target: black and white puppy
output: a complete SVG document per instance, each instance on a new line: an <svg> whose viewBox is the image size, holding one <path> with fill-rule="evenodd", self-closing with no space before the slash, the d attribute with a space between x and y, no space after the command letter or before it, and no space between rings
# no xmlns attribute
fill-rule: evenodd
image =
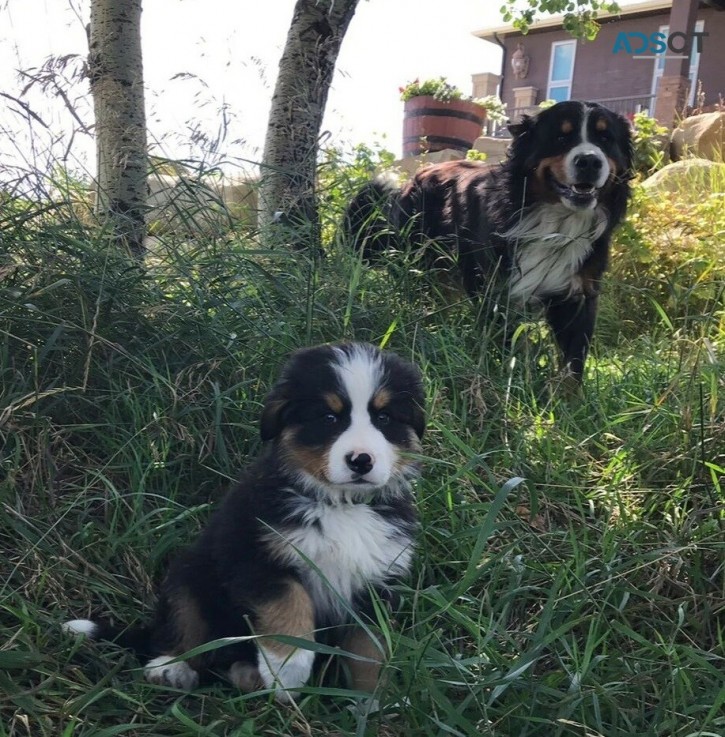
<svg viewBox="0 0 725 737"><path fill-rule="evenodd" d="M596 103L572 101L559 103L509 127L513 137L504 163L491 165L472 161L447 162L422 168L402 187L388 178L379 178L366 185L349 204L344 224L345 238L370 258L378 251L409 245L432 255L428 263L439 266L435 253L448 252L457 262L465 289L471 296L483 295L501 310L509 306L542 308L558 344L565 368L580 381L594 329L602 277L607 267L612 233L625 215L629 196L633 153L630 126L625 118Z"/></svg>
<svg viewBox="0 0 725 737"><path fill-rule="evenodd" d="M353 689L374 690L382 660L381 650L352 615L373 622L373 598L391 599L390 587L409 572L418 522L410 485L419 472L413 454L419 452L425 424L423 387L419 370L406 360L368 344L352 343L302 349L292 355L265 402L261 420L262 453L216 510L200 537L172 562L161 589L154 623L134 629L115 628L102 621L72 620L64 625L65 630L129 646L148 659L144 671L149 681L189 690L198 684L200 676L213 669L247 692L262 687L273 689L278 701L287 701L310 679L315 653L275 639L276 634L336 645L365 659L346 658ZM176 660L177 656L217 638L259 635L186 660Z"/></svg>

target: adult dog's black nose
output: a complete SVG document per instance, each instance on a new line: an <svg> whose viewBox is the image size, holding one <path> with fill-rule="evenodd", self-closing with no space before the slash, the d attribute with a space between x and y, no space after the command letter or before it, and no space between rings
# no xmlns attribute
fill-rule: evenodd
<svg viewBox="0 0 725 737"><path fill-rule="evenodd" d="M362 476L368 473L372 470L374 463L373 458L368 453L360 453L350 452L345 456L345 460L348 466L353 472Z"/></svg>
<svg viewBox="0 0 725 737"><path fill-rule="evenodd" d="M574 159L573 163L576 171L577 179L581 182L593 182L597 180L603 165L601 157L594 154L578 154Z"/></svg>

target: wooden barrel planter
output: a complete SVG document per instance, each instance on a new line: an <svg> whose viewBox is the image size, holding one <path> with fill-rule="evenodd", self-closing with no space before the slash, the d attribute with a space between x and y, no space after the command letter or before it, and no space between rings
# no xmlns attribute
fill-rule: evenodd
<svg viewBox="0 0 725 737"><path fill-rule="evenodd" d="M423 153L451 149L467 151L481 134L486 114L486 109L469 101L462 100L447 102L440 101L431 96L416 96L404 102L403 149L403 156L415 156Z"/></svg>

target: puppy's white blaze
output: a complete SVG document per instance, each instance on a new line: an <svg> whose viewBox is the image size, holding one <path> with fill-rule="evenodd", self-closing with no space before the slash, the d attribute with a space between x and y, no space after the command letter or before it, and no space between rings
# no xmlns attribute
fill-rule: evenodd
<svg viewBox="0 0 725 737"><path fill-rule="evenodd" d="M609 163L601 148L589 141L588 131L589 109L586 105L582 103L582 122L580 130L581 143L570 150L564 160L565 171L568 179L567 184L573 184L576 180L576 168L574 164L575 158L579 155L593 154L599 159L602 164L599 175L596 181L591 183L598 188L602 187L608 180L611 172ZM596 204L593 199L591 206L593 209Z"/></svg>
<svg viewBox="0 0 725 737"><path fill-rule="evenodd" d="M61 625L61 629L65 632L75 634L81 634L91 639L94 638L98 630L98 625L91 620L83 619L78 619L76 620L71 620Z"/></svg>
<svg viewBox="0 0 725 737"><path fill-rule="evenodd" d="M551 294L572 295L581 291L581 279L576 275L583 262L592 251L592 243L603 234L607 224L606 214L601 207L594 210L572 210L560 203L537 206L526 213L517 224L502 235L516 242L515 262L510 279L510 299L523 304Z"/></svg>
<svg viewBox="0 0 725 737"><path fill-rule="evenodd" d="M297 649L291 653L283 656L274 652L269 648L260 643L259 648L258 669L265 687L274 690L275 699L280 702L288 704L297 694L297 690L305 685L309 679L312 670L315 653L311 650Z"/></svg>
<svg viewBox="0 0 725 737"><path fill-rule="evenodd" d="M196 687L199 681L198 673L184 661L172 662L176 656L166 655L161 655L149 661L144 668L145 677L149 682L188 691Z"/></svg>
<svg viewBox="0 0 725 737"><path fill-rule="evenodd" d="M397 458L396 450L387 440L381 431L373 425L368 408L371 400L380 387L383 376L382 364L379 356L371 353L362 346L356 346L350 354L336 348L337 362L334 368L351 403L350 425L333 443L329 451L327 474L329 481L334 484L344 484L353 482L357 477L347 464L345 458L350 453L357 455L363 453L370 455L373 462L373 469L362 478L376 486L384 486L390 478Z"/></svg>
<svg viewBox="0 0 725 737"><path fill-rule="evenodd" d="M342 616L355 594L370 585L381 585L388 579L405 575L410 567L413 551L410 540L399 532L395 524L378 515L365 504L344 504L334 505L318 503L305 499L300 499L301 512L307 525L281 530L279 534L270 535L269 539L279 551L280 533L288 544L283 546L282 556L285 562L297 568L316 605L318 615L324 616L329 613ZM305 559L312 561L317 570L311 567Z"/></svg>

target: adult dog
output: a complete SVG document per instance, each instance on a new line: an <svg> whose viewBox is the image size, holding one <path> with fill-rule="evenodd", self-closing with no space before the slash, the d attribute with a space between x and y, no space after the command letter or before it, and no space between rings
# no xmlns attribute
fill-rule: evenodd
<svg viewBox="0 0 725 737"><path fill-rule="evenodd" d="M558 343L566 369L580 382L594 329L602 277L607 267L612 232L625 215L629 195L633 153L630 125L626 119L598 104L586 102L564 101L508 127L513 137L505 161L497 165L468 161L455 161L424 167L402 187L381 177L367 184L350 203L345 219L346 238L357 245L367 259L390 247L400 248L406 240L416 249L443 249L456 258L465 289L471 295L486 295L499 308L535 306L542 309Z"/></svg>
<svg viewBox="0 0 725 737"><path fill-rule="evenodd" d="M347 658L353 688L373 691L381 664L381 651L362 622L374 622L375 599L390 600L390 587L409 571L417 522L410 484L419 469L411 454L419 450L424 428L424 400L420 373L412 363L367 344L353 343L305 349L293 354L266 400L261 420L262 454L223 501L196 542L172 562L161 589L154 623L130 630L95 620L72 620L64 625L65 630L131 647L148 660L144 670L149 681L188 690L209 670L220 672L245 692L262 687L272 689L278 701L287 701L309 680L315 652L289 643L289 637L335 645L359 658ZM214 639L251 636L249 639L179 661L179 656Z"/></svg>

